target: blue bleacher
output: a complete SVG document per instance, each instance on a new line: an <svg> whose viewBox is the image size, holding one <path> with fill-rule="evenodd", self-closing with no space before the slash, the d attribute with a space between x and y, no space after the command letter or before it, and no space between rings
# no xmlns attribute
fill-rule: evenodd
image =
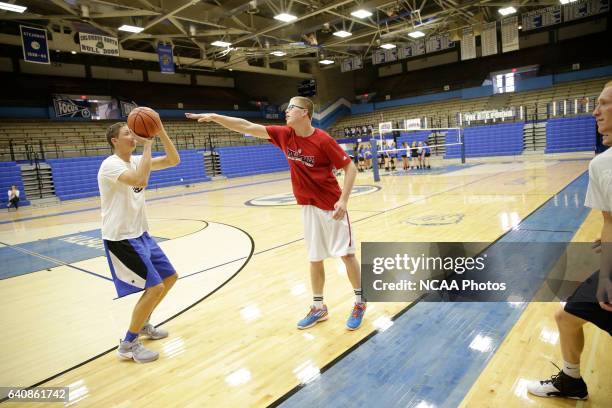
<svg viewBox="0 0 612 408"><path fill-rule="evenodd" d="M222 175L229 177L227 178L267 173L286 170L289 168L285 157L281 150L272 144L266 145L241 146L237 147L223 147L216 149L219 154Z"/></svg>
<svg viewBox="0 0 612 408"><path fill-rule="evenodd" d="M107 156L84 157L59 159L51 159L47 161L52 169L56 195L62 200L84 198L99 195L97 173L102 162ZM180 151L181 162L178 166L158 171L152 172L149 181L148 189L179 185L191 184L210 180L205 173L202 155L195 151ZM161 152L154 152L153 157L165 154Z"/></svg>
<svg viewBox="0 0 612 408"><path fill-rule="evenodd" d="M596 124L595 119L591 116L579 116L575 117L552 119L548 120L546 130L546 153L574 152L581 151L594 151L596 142Z"/></svg>
<svg viewBox="0 0 612 408"><path fill-rule="evenodd" d="M21 170L16 162L0 162L0 207L5 208L8 202L8 196L7 192L14 183L20 192L20 197L19 206L23 206L30 205L30 203L27 199L21 176Z"/></svg>
<svg viewBox="0 0 612 408"><path fill-rule="evenodd" d="M480 126L474 127L468 127L463 129L463 136L465 144L465 157L483 157L494 156L517 155L522 154L524 146L523 137L523 132L524 122L515 122L515 123ZM446 150L445 158L459 158L461 155L461 145L448 146ZM446 143L455 143L457 140L456 131L449 131L446 138Z"/></svg>

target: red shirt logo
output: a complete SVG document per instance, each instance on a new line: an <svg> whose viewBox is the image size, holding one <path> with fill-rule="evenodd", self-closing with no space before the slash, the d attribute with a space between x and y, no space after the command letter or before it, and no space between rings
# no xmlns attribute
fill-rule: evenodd
<svg viewBox="0 0 612 408"><path fill-rule="evenodd" d="M306 156L301 154L301 148L296 151L287 148L287 153L286 155L289 160L299 161L303 163L305 165L309 167L314 167L315 161L315 160L314 156Z"/></svg>

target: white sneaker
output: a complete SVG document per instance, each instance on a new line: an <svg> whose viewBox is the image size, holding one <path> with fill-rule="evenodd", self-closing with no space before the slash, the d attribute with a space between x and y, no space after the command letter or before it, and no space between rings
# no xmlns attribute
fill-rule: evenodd
<svg viewBox="0 0 612 408"><path fill-rule="evenodd" d="M142 328L139 333L140 335L144 335L149 337L150 339L155 340L164 338L168 336L169 335L168 331L165 330L161 328L155 328L152 324L148 323L146 323Z"/></svg>

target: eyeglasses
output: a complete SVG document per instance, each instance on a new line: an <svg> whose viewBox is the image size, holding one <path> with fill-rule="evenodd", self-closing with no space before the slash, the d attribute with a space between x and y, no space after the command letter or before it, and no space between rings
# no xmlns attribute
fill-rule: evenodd
<svg viewBox="0 0 612 408"><path fill-rule="evenodd" d="M294 108L297 108L307 110L307 108L304 108L300 106L292 104L291 104L287 106L286 111L288 111Z"/></svg>

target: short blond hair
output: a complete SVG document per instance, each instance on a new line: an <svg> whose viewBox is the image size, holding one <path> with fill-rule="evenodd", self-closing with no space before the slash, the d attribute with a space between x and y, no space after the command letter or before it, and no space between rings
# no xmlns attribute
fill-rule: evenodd
<svg viewBox="0 0 612 408"><path fill-rule="evenodd" d="M609 81L604 85L604 89L612 86L612 80L610 81Z"/></svg>
<svg viewBox="0 0 612 408"><path fill-rule="evenodd" d="M307 109L309 118L312 119L313 117L314 109L314 105L312 101L308 98L300 96L296 96L296 97L291 98L297 101L301 104L303 104L303 108Z"/></svg>

